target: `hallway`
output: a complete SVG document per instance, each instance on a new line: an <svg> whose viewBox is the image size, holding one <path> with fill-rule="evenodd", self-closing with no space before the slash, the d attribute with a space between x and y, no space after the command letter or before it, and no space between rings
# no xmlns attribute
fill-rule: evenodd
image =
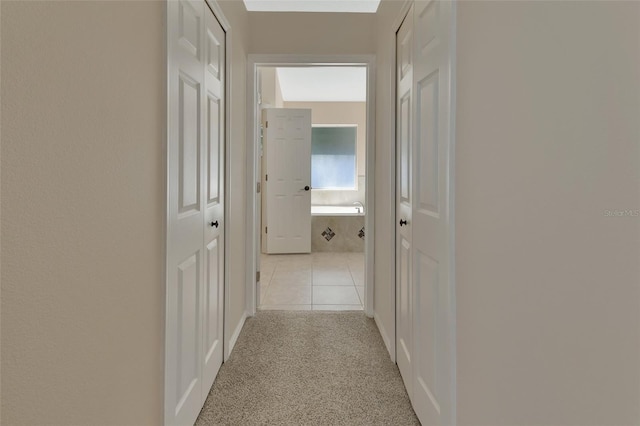
<svg viewBox="0 0 640 426"><path fill-rule="evenodd" d="M256 11L241 0L66 1L0 1L1 82L0 177L0 425L190 425L323 424L432 425L640 425L640 2L383 0L369 12ZM260 265L258 235L278 233L258 220L266 181L279 182L261 166L259 99L266 106L312 110L311 124L356 126L372 142L355 155L357 185L333 207L365 206L367 226L345 231L353 238L366 229L366 292L354 260L343 256L332 270L318 255L297 255L299 262L278 258ZM367 67L366 121L353 119L331 102L285 100L277 71L268 80L272 99L262 98L256 67L296 68L310 65ZM343 233L327 224L315 231L336 246ZM245 0L249 3L296 5L308 2ZM363 4L363 0L320 1L325 5ZM350 148L317 155L354 157ZM301 181L296 192L312 192L314 185ZM287 280L284 271L299 267L300 276ZM295 224L286 213L283 228ZM287 164L299 164L287 151Z"/></svg>
<svg viewBox="0 0 640 426"><path fill-rule="evenodd" d="M230 359L224 363L196 423L197 426L212 425L259 425L267 424L290 425L418 425L396 365L390 359L374 321L357 312L301 312L263 311L247 320Z"/></svg>

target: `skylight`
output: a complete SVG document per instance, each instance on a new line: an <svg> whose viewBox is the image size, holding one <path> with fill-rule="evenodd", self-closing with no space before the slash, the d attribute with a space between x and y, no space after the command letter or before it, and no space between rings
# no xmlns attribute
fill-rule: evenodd
<svg viewBox="0 0 640 426"><path fill-rule="evenodd" d="M359 13L376 13L380 0L243 0L248 11L267 12L336 12Z"/></svg>

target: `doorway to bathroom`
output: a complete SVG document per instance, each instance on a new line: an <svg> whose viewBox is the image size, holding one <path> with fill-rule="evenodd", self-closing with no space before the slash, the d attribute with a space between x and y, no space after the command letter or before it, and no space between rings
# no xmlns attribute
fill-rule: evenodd
<svg viewBox="0 0 640 426"><path fill-rule="evenodd" d="M368 178L367 169L373 169L373 153L372 86L373 60L369 57L298 58L291 56L249 55L249 79L248 83L250 134L253 138L248 157L254 174L251 184L256 186L249 202L250 225L248 247L253 253L248 272L247 294L248 314L260 309L297 310L363 310L371 317L373 296L372 264L373 254L373 215L368 206L373 205L373 180Z"/></svg>

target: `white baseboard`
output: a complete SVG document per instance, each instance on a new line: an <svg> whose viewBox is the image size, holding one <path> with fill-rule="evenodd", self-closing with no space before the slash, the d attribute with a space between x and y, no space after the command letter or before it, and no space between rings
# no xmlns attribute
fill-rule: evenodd
<svg viewBox="0 0 640 426"><path fill-rule="evenodd" d="M245 312L244 312L238 323L235 328L234 331L229 340L227 355L225 358L225 362L227 360L230 355L235 345L244 325L247 317L247 313Z"/></svg>
<svg viewBox="0 0 640 426"><path fill-rule="evenodd" d="M377 326L382 338L385 345L388 351L393 362L395 362L395 354L391 344L390 338L378 314L374 311L374 320Z"/></svg>

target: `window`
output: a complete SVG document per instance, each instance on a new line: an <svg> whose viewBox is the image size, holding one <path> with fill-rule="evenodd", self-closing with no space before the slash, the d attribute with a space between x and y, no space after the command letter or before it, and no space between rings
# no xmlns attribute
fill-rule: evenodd
<svg viewBox="0 0 640 426"><path fill-rule="evenodd" d="M312 129L312 160L311 165L313 189L331 189L356 190L357 175L356 162L357 125L314 125Z"/></svg>

